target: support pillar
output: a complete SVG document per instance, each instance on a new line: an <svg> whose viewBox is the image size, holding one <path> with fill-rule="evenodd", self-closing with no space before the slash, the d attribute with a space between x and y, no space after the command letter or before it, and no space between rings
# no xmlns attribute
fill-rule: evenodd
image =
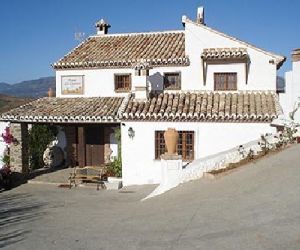
<svg viewBox="0 0 300 250"><path fill-rule="evenodd" d="M29 172L29 154L28 149L29 151L28 138L28 124L22 123L11 123L10 128L12 136L13 134L14 141L15 142L10 145L10 159L11 171L16 172L24 174L28 174Z"/></svg>
<svg viewBox="0 0 300 250"><path fill-rule="evenodd" d="M86 145L85 132L85 128L84 126L80 126L79 128L78 126L78 161L79 167L84 167L86 164Z"/></svg>
<svg viewBox="0 0 300 250"><path fill-rule="evenodd" d="M162 173L161 184L160 184L164 189L168 190L174 187L175 187L181 183L182 169L182 156L180 155L173 155L163 154L165 155L161 155L161 167Z"/></svg>

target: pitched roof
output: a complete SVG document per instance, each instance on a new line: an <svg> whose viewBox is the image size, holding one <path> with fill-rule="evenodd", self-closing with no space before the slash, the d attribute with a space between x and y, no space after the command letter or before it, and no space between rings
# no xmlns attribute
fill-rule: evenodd
<svg viewBox="0 0 300 250"><path fill-rule="evenodd" d="M281 108L276 94L272 92L255 91L241 92L217 92L200 91L196 92L180 92L174 93L168 92L153 96L146 101L139 101L134 99L134 96L129 95L125 98L121 97L101 97L79 98L61 98L47 97L39 99L4 113L0 117L1 121L37 123L94 123L117 122L122 120L137 121L182 121L199 122L203 121L220 122L232 122L236 121L245 122L270 122L281 113Z"/></svg>
<svg viewBox="0 0 300 250"><path fill-rule="evenodd" d="M247 49L245 48L205 48L202 53L201 58L205 60L228 59L247 59L248 57Z"/></svg>
<svg viewBox="0 0 300 250"><path fill-rule="evenodd" d="M185 54L185 37L183 31L172 31L168 32L161 32L126 34L113 35L91 36L77 47L52 66L56 69L67 68L120 67L131 67L141 60L151 63L152 66L171 65L188 65L189 61Z"/></svg>
<svg viewBox="0 0 300 250"><path fill-rule="evenodd" d="M94 123L111 122L116 121L120 111L121 111L124 98L120 97L101 97L79 98L64 98L46 97L34 101L4 113L0 116L0 120L4 121L21 122L40 122L63 123Z"/></svg>
<svg viewBox="0 0 300 250"><path fill-rule="evenodd" d="M278 116L281 112L281 110L276 94L271 92L237 92L233 93L227 92L183 92L179 93L163 93L153 97L147 101L136 101L132 96L122 114L122 119L126 120L165 121L210 121L214 122L219 121L263 122L269 122Z"/></svg>

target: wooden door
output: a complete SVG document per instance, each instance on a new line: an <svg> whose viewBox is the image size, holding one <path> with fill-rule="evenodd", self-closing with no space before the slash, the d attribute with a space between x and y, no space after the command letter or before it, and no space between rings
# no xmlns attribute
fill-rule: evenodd
<svg viewBox="0 0 300 250"><path fill-rule="evenodd" d="M99 166L103 164L104 162L104 131L103 127L98 125L99 126L87 126L85 130L86 150L86 166Z"/></svg>

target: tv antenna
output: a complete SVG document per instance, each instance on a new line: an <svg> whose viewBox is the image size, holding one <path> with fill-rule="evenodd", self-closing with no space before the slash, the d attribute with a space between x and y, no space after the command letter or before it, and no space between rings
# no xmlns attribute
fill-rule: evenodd
<svg viewBox="0 0 300 250"><path fill-rule="evenodd" d="M74 35L74 39L79 42L83 41L85 37L85 33L83 32L75 32Z"/></svg>

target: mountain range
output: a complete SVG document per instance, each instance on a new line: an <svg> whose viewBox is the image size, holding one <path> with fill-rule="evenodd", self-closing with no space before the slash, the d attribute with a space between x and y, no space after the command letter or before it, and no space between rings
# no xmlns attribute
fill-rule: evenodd
<svg viewBox="0 0 300 250"><path fill-rule="evenodd" d="M17 107L21 105L23 105L33 100L34 99L26 98L22 98L18 97L8 96L1 94L0 95L0 113L5 112L13 108Z"/></svg>
<svg viewBox="0 0 300 250"><path fill-rule="evenodd" d="M5 82L0 82L0 93L7 95L18 97L24 97L37 98L45 96L47 96L47 92L51 87L55 92L55 77L50 76L52 77L45 77L33 80L24 81L17 83L13 84L3 83Z"/></svg>

